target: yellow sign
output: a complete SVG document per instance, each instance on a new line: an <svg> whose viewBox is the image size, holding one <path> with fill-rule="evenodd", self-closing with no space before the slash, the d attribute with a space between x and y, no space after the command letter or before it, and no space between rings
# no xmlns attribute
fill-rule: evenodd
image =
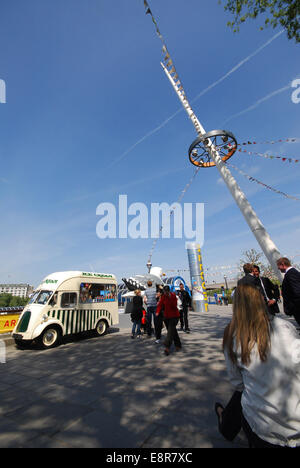
<svg viewBox="0 0 300 468"><path fill-rule="evenodd" d="M199 247L198 252L198 259L200 271L200 277L202 281L202 290L204 298L205 304L205 310L207 313L208 309L208 294L207 294L205 282L203 268L201 251Z"/></svg>
<svg viewBox="0 0 300 468"><path fill-rule="evenodd" d="M8 333L12 331L16 325L19 319L21 312L19 313L9 313L1 314L0 317L0 334L3 333Z"/></svg>

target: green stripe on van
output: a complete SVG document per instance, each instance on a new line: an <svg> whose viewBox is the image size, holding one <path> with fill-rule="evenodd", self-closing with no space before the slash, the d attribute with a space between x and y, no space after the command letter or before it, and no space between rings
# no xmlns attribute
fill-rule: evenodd
<svg viewBox="0 0 300 468"><path fill-rule="evenodd" d="M69 332L69 327L70 315L70 311L66 311L67 316L66 327L66 334L70 333Z"/></svg>
<svg viewBox="0 0 300 468"><path fill-rule="evenodd" d="M84 331L90 330L95 328L98 322L102 317L107 319L109 325L112 325L112 317L111 313L107 310L103 309L88 309L90 310L82 309L78 310L70 309L63 310L51 310L47 311L48 318L55 318L61 322L64 328L64 335L70 334L77 333Z"/></svg>

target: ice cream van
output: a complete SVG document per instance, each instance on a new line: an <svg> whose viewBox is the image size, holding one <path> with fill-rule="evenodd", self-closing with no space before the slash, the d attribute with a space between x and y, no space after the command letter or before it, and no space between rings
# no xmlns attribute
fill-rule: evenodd
<svg viewBox="0 0 300 468"><path fill-rule="evenodd" d="M18 346L35 342L44 348L51 348L58 345L63 336L79 333L85 331L94 330L98 336L104 335L110 326L117 325L119 321L117 293L117 281L115 276L111 274L94 273L75 271L68 271L54 273L46 277L34 292L28 304L24 309L16 326L13 331L12 336Z"/></svg>

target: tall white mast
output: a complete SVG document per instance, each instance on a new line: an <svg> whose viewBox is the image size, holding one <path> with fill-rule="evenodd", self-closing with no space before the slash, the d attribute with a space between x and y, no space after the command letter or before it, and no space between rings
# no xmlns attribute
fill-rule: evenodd
<svg viewBox="0 0 300 468"><path fill-rule="evenodd" d="M224 181L240 209L244 217L272 268L279 280L282 281L282 273L278 270L276 261L282 256L260 220L234 178L228 168L222 160L216 148L210 143L208 150L212 159L219 171ZM206 132L193 111L185 95L176 84L169 70L161 63L162 66L174 89L194 126L199 136L205 134Z"/></svg>

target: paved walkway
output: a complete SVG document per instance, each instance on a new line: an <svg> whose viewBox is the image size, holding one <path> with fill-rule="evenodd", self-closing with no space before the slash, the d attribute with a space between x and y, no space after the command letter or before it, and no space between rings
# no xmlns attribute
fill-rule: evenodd
<svg viewBox="0 0 300 468"><path fill-rule="evenodd" d="M231 316L231 307L211 306L207 314L190 313L191 334L181 333L183 348L181 352L172 352L168 357L163 354L163 346L146 337L130 340L130 330L122 328L101 338L87 337L68 340L53 350L42 351L34 349L19 351L13 346L7 347L6 364L0 364L0 447L35 447L165 448L232 447L247 447L245 440L242 436L236 439L234 444L225 441L218 432L214 406L215 401L227 402L231 395L231 388L227 381L223 355L221 348L223 331Z"/></svg>

